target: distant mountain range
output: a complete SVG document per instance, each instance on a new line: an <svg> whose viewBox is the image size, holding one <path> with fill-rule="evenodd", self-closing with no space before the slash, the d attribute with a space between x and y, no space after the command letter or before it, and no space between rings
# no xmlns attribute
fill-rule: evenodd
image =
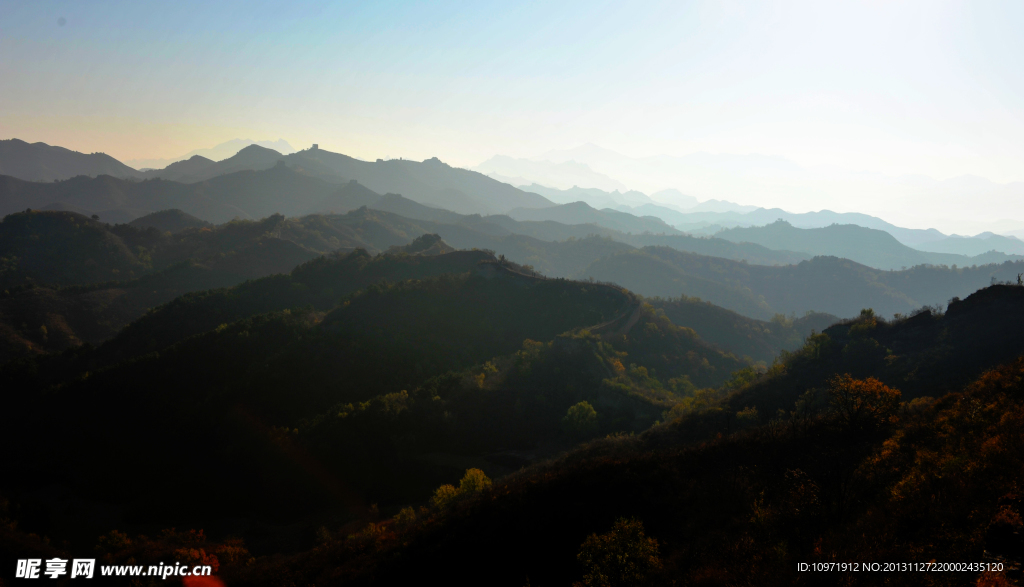
<svg viewBox="0 0 1024 587"><path fill-rule="evenodd" d="M973 256L946 253L926 252L906 246L885 231L849 224L836 224L821 228L798 229L782 219L764 226L726 229L717 233L716 237L735 242L748 242L760 244L769 248L802 252L817 256L826 255L849 259L868 266L880 269L903 269L921 264L948 265L978 265L1023 260L1021 255L1011 256L995 252L989 252Z"/></svg>
<svg viewBox="0 0 1024 587"><path fill-rule="evenodd" d="M588 165L569 160L559 163L521 159L497 155L472 169L504 182L515 185L535 183L560 189L569 189L579 186L611 191L629 191L624 184L603 174L595 172Z"/></svg>
<svg viewBox="0 0 1024 587"><path fill-rule="evenodd" d="M681 234L681 232L673 228L658 217L650 216L641 217L607 208L600 210L595 209L583 201L542 208L517 208L510 211L508 215L518 220L553 221L568 224L585 224L590 223L609 228L622 232L637 234L648 232L656 234Z"/></svg>
<svg viewBox="0 0 1024 587"><path fill-rule="evenodd" d="M39 142L31 144L18 139L0 140L0 175L7 175L30 181L50 181L66 179L80 175L108 175L120 178L134 178L143 177L140 172L103 153L95 153L87 154Z"/></svg>
<svg viewBox="0 0 1024 587"><path fill-rule="evenodd" d="M256 171L268 169L276 165L279 161L283 161L285 156L277 151L257 145L249 145L230 157L223 160L217 161L196 155L189 159L172 164L163 169L157 169L145 172L145 178L157 178L188 183L193 183L240 171Z"/></svg>
<svg viewBox="0 0 1024 587"><path fill-rule="evenodd" d="M294 153L295 149L286 141L282 139L274 141L256 141L249 139L234 139L217 145L211 148L196 149L178 157L166 159L135 159L125 160L124 163L138 170L163 169L174 163L187 160L197 156L214 161L220 161L233 156L243 148L253 144L276 151L285 155Z"/></svg>
<svg viewBox="0 0 1024 587"><path fill-rule="evenodd" d="M938 240L926 242L917 246L918 250L940 253L951 253L971 255L979 255L993 250L1010 254L1024 254L1024 242L1013 236L1005 236L994 234L990 232L985 232L972 237L966 237L954 235Z"/></svg>
<svg viewBox="0 0 1024 587"><path fill-rule="evenodd" d="M646 196L640 192L607 192L594 188L573 188L569 190L558 190L533 184L520 188L541 194L554 202L584 201L596 208L606 207L638 216L657 217L680 231L711 236L726 228L763 226L781 219L798 228L822 228L836 224L854 225L886 232L903 244L923 252L945 253L973 257L994 251L1010 255L1024 254L1024 241L987 232L974 237L948 236L934 229L911 229L899 227L873 216L857 213L838 213L827 210L803 213L793 213L778 209L757 208L714 200L683 206L670 207L654 202L631 205L621 204L628 199L636 202L643 197L658 201L668 198L689 203L697 201L672 189ZM817 254L824 254L820 247Z"/></svg>
<svg viewBox="0 0 1024 587"><path fill-rule="evenodd" d="M353 179L374 197L361 203L404 214L411 203L437 211L428 216L422 208L414 214L417 218L451 222L451 214L509 214L517 220L591 225L620 233L638 235L646 232L670 235L686 232L707 236L730 229L728 240L745 239L774 249L809 255L836 254L879 268L896 268L923 263L974 264L1000 261L1024 253L1024 241L987 233L974 237L947 236L938 231L901 228L866 214L824 211L796 214L777 209L757 209L715 200L700 202L672 188L648 195L638 192L575 187L563 190L532 184L519 189L476 172L453 168L435 159L420 162L397 160L367 162L316 148L285 154L253 143L231 156L219 161L197 154L157 170L138 172L101 153L88 155L40 143L30 144L16 139L0 142L0 168L29 181L22 183L10 178L0 179L0 214L30 208L73 211L87 215L98 214L104 222L124 222L161 209L178 208L205 221L219 223L235 218L260 218L276 212L293 215L354 209L359 198L348 192ZM793 232L790 237L768 236L766 231L744 232L735 229L767 225L781 218L794 228L819 229L839 223L884 231L900 242L889 242L869 254L864 247L824 240L826 233ZM378 200L382 194L401 194L405 199ZM227 150L247 141L236 141L216 147ZM159 180L126 185L123 180ZM69 177L49 187L41 183ZM105 176L92 180L81 176Z"/></svg>
<svg viewBox="0 0 1024 587"><path fill-rule="evenodd" d="M6 157L8 167L25 176L19 169L57 169L71 153L74 165L65 165L72 171L53 172L54 177L75 178L57 187L44 187L34 179L20 182L9 177L0 193L0 213L5 214L30 207L43 208L48 206L82 212L101 213L106 221L127 221L150 212L168 208L179 208L215 224L238 216L259 218L271 213L299 214L311 212L303 206L314 206L329 193L353 179L380 193L399 193L421 203L462 213L500 213L514 208L552 206L552 202L537 194L527 193L478 173L450 167L436 159L418 162L400 160L367 162L327 151L312 149L286 156L271 149L250 144L228 159L216 162L198 155L163 169L141 173L122 165L116 169L87 164L94 160L104 164L118 163L105 155L103 160L61 149L54 151L44 145L31 146L20 141L9 150L19 151ZM137 186L117 185L107 171L120 172L127 178L160 179L160 183L143 182ZM249 185L257 177L262 181L273 176L277 185ZM283 167L269 177L246 175L279 167ZM297 186L285 188L280 181L297 182ZM34 160L36 165L17 164L27 158ZM285 169L291 169L289 179L284 179ZM242 199L248 199L249 205L238 206ZM281 193L289 193L289 199L280 199ZM261 205L269 205L276 210L264 210ZM92 180L83 176L102 176ZM251 189L256 192L237 192Z"/></svg>
<svg viewBox="0 0 1024 587"><path fill-rule="evenodd" d="M870 268L847 259L821 256L798 264L776 267L749 264L684 252L666 247L652 246L600 258L584 270L583 274L604 282L613 282L641 295L674 298L682 295L700 298L752 318L767 320L777 313L802 315L809 311L824 312L845 318L856 316L864 308L871 308L880 315L908 314L925 306L937 305L943 308L953 297L964 297L994 281L1012 281L1024 268L1023 261L954 269L930 266L920 266L902 271L889 271Z"/></svg>
<svg viewBox="0 0 1024 587"><path fill-rule="evenodd" d="M530 159L555 164L572 161L646 193L671 186L702 200L710 199L770 202L784 208L805 210L826 198L833 202L855 202L860 210L886 210L886 218L897 223L922 223L961 234L988 231L1003 233L1024 228L1024 182L999 183L982 177L967 175L940 180L918 175L894 176L833 168L807 167L781 157L752 154L694 153L681 156L661 155L642 157L630 157L593 144L587 144L572 149L550 151Z"/></svg>
<svg viewBox="0 0 1024 587"><path fill-rule="evenodd" d="M639 205L653 203L653 199L639 191L629 191L621 192L617 190L608 192L595 188L582 188L575 186L564 190L544 186L536 183L528 185L519 185L518 187L525 191L539 194L558 204L565 204L582 201L596 208L614 208L625 205Z"/></svg>
<svg viewBox="0 0 1024 587"><path fill-rule="evenodd" d="M486 214L503 213L511 209L522 207L529 208L550 206L554 203L537 194L528 193L488 177L480 173L452 167L435 158L419 162L407 160L378 160L369 162L319 149L307 149L285 157L287 163L307 173L350 180L354 179L377 193L397 193L417 202L465 214Z"/></svg>

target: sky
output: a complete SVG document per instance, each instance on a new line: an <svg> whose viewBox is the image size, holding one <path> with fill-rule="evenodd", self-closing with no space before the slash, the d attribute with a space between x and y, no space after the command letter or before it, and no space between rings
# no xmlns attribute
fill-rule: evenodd
<svg viewBox="0 0 1024 587"><path fill-rule="evenodd" d="M781 157L813 170L949 179L972 174L999 183L1024 181L1024 34L1024 2L681 2L314 2L140 2L0 1L0 137L47 142L86 152L103 151L121 160L174 157L235 138L284 139L299 149L312 144L365 159L438 157L454 165L471 167L497 154L523 158L590 143L633 157L706 153ZM826 192L807 206L840 208Z"/></svg>

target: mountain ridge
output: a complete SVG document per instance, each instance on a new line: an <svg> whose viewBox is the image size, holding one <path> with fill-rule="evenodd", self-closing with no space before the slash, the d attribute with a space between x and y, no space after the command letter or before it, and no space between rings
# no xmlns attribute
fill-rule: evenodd
<svg viewBox="0 0 1024 587"><path fill-rule="evenodd" d="M140 172L103 153L86 154L57 146L52 146L42 142L28 143L19 139L14 138L0 141L0 175L14 176L27 181L55 181L64 180L81 175L93 176L104 175L135 178L143 177Z"/></svg>

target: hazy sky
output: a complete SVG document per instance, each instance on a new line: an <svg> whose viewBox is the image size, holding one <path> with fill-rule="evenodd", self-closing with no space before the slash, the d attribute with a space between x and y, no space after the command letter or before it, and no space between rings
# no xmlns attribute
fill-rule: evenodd
<svg viewBox="0 0 1024 587"><path fill-rule="evenodd" d="M827 166L892 175L921 174L942 179L973 173L999 182L1024 181L1024 2L770 2L427 2L317 3L295 2L65 2L0 0L0 136L57 144L83 151L103 151L121 159L171 157L234 138L286 139L299 149L310 143L363 158L436 156L455 165L472 166L495 154L525 157L590 142L633 156L706 152L784 156L804 166Z"/></svg>

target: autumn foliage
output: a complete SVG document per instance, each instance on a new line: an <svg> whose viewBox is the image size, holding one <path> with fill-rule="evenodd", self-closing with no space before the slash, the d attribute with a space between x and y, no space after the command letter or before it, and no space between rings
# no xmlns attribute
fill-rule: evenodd
<svg viewBox="0 0 1024 587"><path fill-rule="evenodd" d="M865 426L876 426L889 422L897 412L900 402L900 391L887 386L873 376L862 380L855 379L848 374L834 376L829 382L829 392L831 406L837 419L850 428L857 428Z"/></svg>

